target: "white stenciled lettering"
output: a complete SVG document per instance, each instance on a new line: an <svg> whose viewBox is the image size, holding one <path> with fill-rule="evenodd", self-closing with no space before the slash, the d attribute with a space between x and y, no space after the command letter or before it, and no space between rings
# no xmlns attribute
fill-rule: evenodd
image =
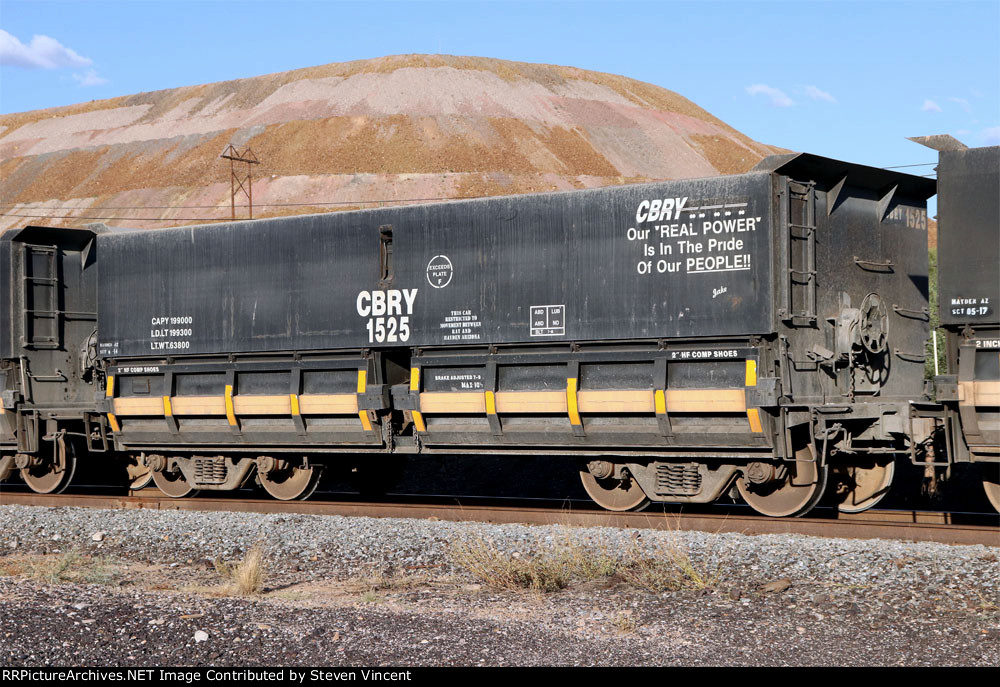
<svg viewBox="0 0 1000 687"><path fill-rule="evenodd" d="M736 219L707 221L703 222L703 234L707 234L711 232L716 234L727 233L738 233L756 231L756 224L760 218L749 217Z"/></svg>
<svg viewBox="0 0 1000 687"><path fill-rule="evenodd" d="M410 317L413 312L418 289L360 291L356 300L356 309L359 316L369 318L366 324L370 343L394 343L407 341L410 336Z"/></svg>
<svg viewBox="0 0 1000 687"><path fill-rule="evenodd" d="M670 221L679 217L681 212L687 203L688 197L677 197L675 198L670 198L647 200L641 201L636 212L636 221L639 223L661 221Z"/></svg>

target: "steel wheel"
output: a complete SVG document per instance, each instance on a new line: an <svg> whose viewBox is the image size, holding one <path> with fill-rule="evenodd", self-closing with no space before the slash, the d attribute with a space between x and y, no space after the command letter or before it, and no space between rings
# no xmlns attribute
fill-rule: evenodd
<svg viewBox="0 0 1000 687"><path fill-rule="evenodd" d="M834 482L833 497L839 511L846 513L860 513L874 506L881 501L888 492L894 477L895 463L892 459L883 465L876 462L865 465L839 465L831 469Z"/></svg>
<svg viewBox="0 0 1000 687"><path fill-rule="evenodd" d="M294 467L277 470L272 470L266 473L258 470L258 481L267 493L278 500L303 500L312 495L318 485L322 469L318 466L305 467Z"/></svg>
<svg viewBox="0 0 1000 687"><path fill-rule="evenodd" d="M758 483L748 478L746 470L737 481L737 487L741 495L748 505L761 514L773 517L795 517L803 515L812 509L823 495L827 479L827 467L819 467L814 461L795 461L776 466L785 469L783 475L779 475L774 479Z"/></svg>
<svg viewBox="0 0 1000 687"><path fill-rule="evenodd" d="M173 498L180 498L197 493L197 490L187 482L182 473L179 470L175 472L157 471L152 471L152 479L156 486L167 496Z"/></svg>
<svg viewBox="0 0 1000 687"><path fill-rule="evenodd" d="M67 442L65 437L60 436L53 444L53 459L40 466L22 468L20 472L23 480L35 493L48 494L60 493L68 487L75 473L77 461L72 442Z"/></svg>
<svg viewBox="0 0 1000 687"><path fill-rule="evenodd" d="M619 512L641 510L649 504L649 500L637 482L630 475L624 479L616 479L612 477L599 479L592 474L586 467L580 470L580 477L584 488L593 501L606 510Z"/></svg>
<svg viewBox="0 0 1000 687"><path fill-rule="evenodd" d="M996 465L983 465L983 486L987 497L994 508L1000 512L1000 466Z"/></svg>

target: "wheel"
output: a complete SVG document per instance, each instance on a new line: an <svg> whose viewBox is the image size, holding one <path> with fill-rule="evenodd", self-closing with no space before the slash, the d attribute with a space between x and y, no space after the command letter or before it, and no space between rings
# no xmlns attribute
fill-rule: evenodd
<svg viewBox="0 0 1000 687"><path fill-rule="evenodd" d="M874 506L882 500L889 491L895 472L895 462L891 460L883 464L876 462L863 465L838 465L831 468L831 478L833 482L833 499L839 511L846 513L860 513Z"/></svg>
<svg viewBox="0 0 1000 687"><path fill-rule="evenodd" d="M737 481L737 488L746 503L759 513L773 517L798 517L810 511L822 497L827 482L827 467L819 467L814 461L794 461L776 465L769 463L752 463Z"/></svg>
<svg viewBox="0 0 1000 687"><path fill-rule="evenodd" d="M1000 466L996 465L985 464L983 467L983 486L987 497L994 508L1000 512Z"/></svg>
<svg viewBox="0 0 1000 687"><path fill-rule="evenodd" d="M290 467L282 469L276 469L266 472L258 470L257 478L259 483L269 495L278 500L304 500L311 496L317 487L322 471L319 466L305 467Z"/></svg>
<svg viewBox="0 0 1000 687"><path fill-rule="evenodd" d="M197 490L186 481L181 471L176 472L158 471L152 471L152 477L153 481L157 487L167 496L173 498L180 498L197 493Z"/></svg>
<svg viewBox="0 0 1000 687"><path fill-rule="evenodd" d="M584 488L593 501L606 510L620 512L641 510L649 504L649 500L637 482L631 476L627 475L622 479L611 477L597 478L589 468L585 467L580 471L580 477Z"/></svg>
<svg viewBox="0 0 1000 687"><path fill-rule="evenodd" d="M22 479L35 493L48 494L57 494L65 490L71 482L76 469L77 462L73 443L61 436L53 443L53 455L51 460L47 460L41 465L25 467L20 470Z"/></svg>

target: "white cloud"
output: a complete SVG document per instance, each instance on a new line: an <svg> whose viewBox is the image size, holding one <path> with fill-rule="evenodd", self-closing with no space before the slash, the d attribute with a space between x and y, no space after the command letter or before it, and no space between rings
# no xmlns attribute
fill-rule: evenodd
<svg viewBox="0 0 1000 687"><path fill-rule="evenodd" d="M81 87L99 86L108 83L107 79L100 77L94 69L89 69L83 74L75 73L72 75L74 80L76 80Z"/></svg>
<svg viewBox="0 0 1000 687"><path fill-rule="evenodd" d="M8 32L0 29L0 65L21 67L28 69L55 69L63 67L84 67L92 64L92 60L82 56L71 49L64 46L53 38L43 35L34 35L29 45L24 44Z"/></svg>
<svg viewBox="0 0 1000 687"><path fill-rule="evenodd" d="M790 98L782 91L764 84L754 84L746 88L746 92L752 96L762 94L770 98L772 105L776 107L788 107L794 105L794 101Z"/></svg>
<svg viewBox="0 0 1000 687"><path fill-rule="evenodd" d="M805 86L805 93L814 100L820 100L832 103L837 103L836 99L829 93L824 91L813 85Z"/></svg>
<svg viewBox="0 0 1000 687"><path fill-rule="evenodd" d="M926 98L921 109L922 111L931 112L942 112L942 108L934 101Z"/></svg>
<svg viewBox="0 0 1000 687"><path fill-rule="evenodd" d="M971 113L971 106L970 102L966 99L955 97L949 97L948 100L955 103L959 104L966 113Z"/></svg>
<svg viewBox="0 0 1000 687"><path fill-rule="evenodd" d="M992 127L989 127L983 130L983 134L987 144L991 145L1000 144L1000 126L996 126Z"/></svg>

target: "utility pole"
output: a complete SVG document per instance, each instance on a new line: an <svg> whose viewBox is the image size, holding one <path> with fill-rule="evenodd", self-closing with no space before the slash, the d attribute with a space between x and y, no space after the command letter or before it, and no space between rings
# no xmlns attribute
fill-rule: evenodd
<svg viewBox="0 0 1000 687"><path fill-rule="evenodd" d="M235 221L235 196L237 192L237 186L248 197L249 210L249 218L253 219L252 208L252 169L251 165L260 163L255 154L249 146L242 153L230 144L219 157L230 160L231 172L231 217ZM247 176L242 180L236 171L235 162L247 163Z"/></svg>

